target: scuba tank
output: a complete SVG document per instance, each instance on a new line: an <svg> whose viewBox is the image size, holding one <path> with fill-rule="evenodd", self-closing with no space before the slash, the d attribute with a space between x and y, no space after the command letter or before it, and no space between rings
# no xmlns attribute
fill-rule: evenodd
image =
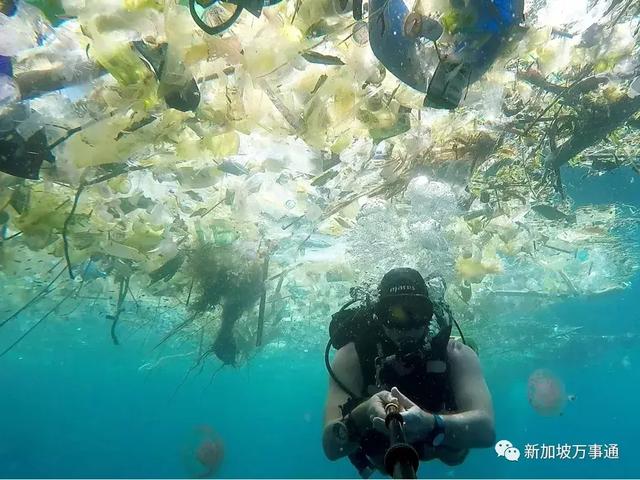
<svg viewBox="0 0 640 480"><path fill-rule="evenodd" d="M189 0L189 7L191 15L195 22L202 30L211 35L221 34L233 25L238 19L243 10L246 10L256 17L260 17L263 8L280 3L283 0L227 0L223 2L220 0ZM235 5L235 9L229 18L216 25L210 25L203 20L203 14L210 8L221 4L226 4Z"/></svg>

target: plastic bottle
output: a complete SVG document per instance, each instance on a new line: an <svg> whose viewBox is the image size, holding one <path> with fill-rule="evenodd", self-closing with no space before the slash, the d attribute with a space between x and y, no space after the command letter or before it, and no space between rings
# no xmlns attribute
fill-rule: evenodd
<svg viewBox="0 0 640 480"><path fill-rule="evenodd" d="M640 76L634 79L629 86L629 89L627 95L631 98L635 98L640 95Z"/></svg>
<svg viewBox="0 0 640 480"><path fill-rule="evenodd" d="M241 121L247 117L243 101L243 87L238 74L235 69L236 68L231 67L224 70L227 77L226 91L227 107L226 117L231 121Z"/></svg>

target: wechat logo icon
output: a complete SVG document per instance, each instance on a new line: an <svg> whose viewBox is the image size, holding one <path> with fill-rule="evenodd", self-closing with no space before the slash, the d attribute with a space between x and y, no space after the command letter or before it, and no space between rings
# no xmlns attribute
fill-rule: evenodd
<svg viewBox="0 0 640 480"><path fill-rule="evenodd" d="M499 457L503 457L512 462L517 462L520 456L520 452L519 449L515 448L511 442L507 440L501 440L495 444L495 451Z"/></svg>

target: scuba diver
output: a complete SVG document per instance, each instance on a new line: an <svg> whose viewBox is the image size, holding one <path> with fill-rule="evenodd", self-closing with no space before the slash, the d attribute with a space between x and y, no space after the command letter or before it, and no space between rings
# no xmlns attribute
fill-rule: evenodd
<svg viewBox="0 0 640 480"><path fill-rule="evenodd" d="M369 40L373 52L380 62L401 81L426 95L423 106L440 109L456 109L464 97L469 86L481 78L513 38L524 20L524 0L449 0L449 8L441 13L420 11L419 2L414 2L414 11L408 8L406 0L369 0ZM355 5L363 0L353 0Z"/></svg>
<svg viewBox="0 0 640 480"><path fill-rule="evenodd" d="M366 20L369 43L374 54L383 66L402 82L425 95L423 107L453 110L459 106L471 84L479 80L491 67L498 57L524 29L524 0L451 0L435 2L423 0L323 0L333 7L327 10L339 15L352 14L357 23ZM189 0L189 7L192 18L203 31L211 35L219 35L231 28L245 9L256 17L260 17L264 8L280 3L283 0ZM218 8L223 4L233 9L233 13L216 24L206 23L219 15L207 15L210 10ZM319 0L305 0L313 3Z"/></svg>
<svg viewBox="0 0 640 480"><path fill-rule="evenodd" d="M483 375L477 354L463 342L450 338L453 318L445 302L436 298L419 272L410 268L395 268L385 274L378 287L378 299L374 303L368 297L361 307L347 308L358 301L352 288L354 299L333 315L325 358L330 375L322 442L327 459L334 460L348 456L363 478L368 478L375 469L391 474L384 458L390 443L385 420L385 407L392 403L398 405L403 421L407 442L413 446L420 460L438 459L448 465L457 465L464 461L470 448L486 448L495 445L494 417L492 399ZM329 365L328 353L331 346L337 349L333 363Z"/></svg>

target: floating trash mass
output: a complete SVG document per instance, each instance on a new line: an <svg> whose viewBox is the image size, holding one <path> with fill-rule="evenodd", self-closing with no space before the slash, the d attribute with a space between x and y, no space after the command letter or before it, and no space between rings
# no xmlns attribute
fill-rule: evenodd
<svg viewBox="0 0 640 480"><path fill-rule="evenodd" d="M352 287L364 288L393 266L412 264L427 275L437 270L447 281L447 302L483 351L517 350L515 343L534 349L545 346L526 337L530 321L523 319L522 337L495 346L489 325L499 328L507 311L527 312L563 299L625 290L638 268L637 209L619 204L576 206L563 183L564 170L577 168L594 177L619 169L640 174L638 5L601 0L588 16L578 5L549 0L522 7L521 2L348 1L326 0L208 2L191 0L192 1L0 2L0 282L7 291L0 324L26 321L25 332L3 344L0 356L18 346L43 321L55 318L61 304L99 311L110 321L112 342L119 345L125 325L152 325L158 344L187 343L196 367L207 361L240 366L260 348L280 342L306 349L324 342L327 314L347 297ZM576 336L567 332L548 341L561 342Z"/></svg>

